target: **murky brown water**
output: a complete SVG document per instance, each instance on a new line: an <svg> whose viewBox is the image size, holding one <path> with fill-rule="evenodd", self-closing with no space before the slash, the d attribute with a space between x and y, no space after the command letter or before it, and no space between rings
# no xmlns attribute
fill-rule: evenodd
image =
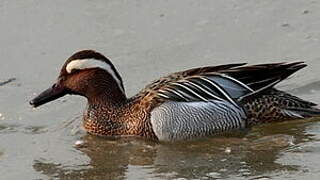
<svg viewBox="0 0 320 180"><path fill-rule="evenodd" d="M150 81L164 74L192 67L237 62L261 63L270 62L304 60L310 66L278 86L306 99L320 102L320 83L319 79L320 57L320 14L318 1L308 0L259 1L255 0L205 0L201 1L191 0L161 1L137 0L54 0L0 0L0 154L0 179L184 179L318 179L320 175L320 121L316 119L264 125L254 128L246 134L202 139L197 141L171 144L149 142L138 139L105 139L88 135L80 129L81 113L85 105L85 100L79 97L69 96L34 110L27 103L35 94L48 87L55 79L64 60L74 52L81 49L95 49L109 56L122 74L128 94L132 95ZM85 143L79 147L74 146L79 139Z"/></svg>

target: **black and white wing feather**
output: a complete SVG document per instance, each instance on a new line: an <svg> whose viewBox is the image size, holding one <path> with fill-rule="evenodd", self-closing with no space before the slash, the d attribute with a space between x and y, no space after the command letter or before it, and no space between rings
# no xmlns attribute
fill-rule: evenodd
<svg viewBox="0 0 320 180"><path fill-rule="evenodd" d="M250 93L254 92L250 87L232 77L222 74L208 74L204 76L195 76L177 81L168 83L167 85L159 90L158 95L161 97L169 100L186 102L205 101L205 102L214 100L219 101L226 101L236 106L237 106L236 99L240 98L240 97Z"/></svg>
<svg viewBox="0 0 320 180"><path fill-rule="evenodd" d="M197 68L177 73L167 77L169 79L159 89L158 96L168 100L188 102L199 101L212 101L210 100L226 101L235 105L244 98L251 97L274 87L278 83L285 79L293 73L306 66L303 62L295 62L293 63L282 63L264 64L248 66L242 66L245 64L234 64L210 67Z"/></svg>

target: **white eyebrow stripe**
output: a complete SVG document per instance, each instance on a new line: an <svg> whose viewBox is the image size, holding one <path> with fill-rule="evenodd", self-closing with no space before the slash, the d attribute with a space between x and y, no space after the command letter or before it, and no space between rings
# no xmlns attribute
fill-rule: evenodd
<svg viewBox="0 0 320 180"><path fill-rule="evenodd" d="M79 70L89 69L94 68L98 68L102 69L106 71L114 78L118 85L120 89L124 92L124 89L123 89L121 80L117 77L114 71L111 67L111 65L110 65L105 62L99 60L93 59L82 59L78 60L74 60L67 64L66 69L66 71L70 74L74 69Z"/></svg>

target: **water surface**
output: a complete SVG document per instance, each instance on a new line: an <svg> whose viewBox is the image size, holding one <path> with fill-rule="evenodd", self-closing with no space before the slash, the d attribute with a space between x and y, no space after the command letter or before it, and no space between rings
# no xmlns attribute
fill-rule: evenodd
<svg viewBox="0 0 320 180"><path fill-rule="evenodd" d="M320 102L319 70L320 66L320 20L319 1L307 0L260 1L254 0L205 0L201 1L191 0L161 1L137 0L57 0L53 1L47 0L1 0L0 5L0 55L0 156L0 179L185 179L317 179L320 175L320 120L316 119L269 124L255 127L246 133L223 137L212 137L199 140L171 144L151 142L135 138L123 139L109 139L90 136L81 130L81 113L85 106L85 99L74 96L68 96L34 110L28 105L28 101L38 93L51 85L54 81L65 59L76 51L83 49L95 49L110 57L123 77L128 96L133 95L149 82L167 73L199 66L241 62L253 63L305 61L309 66L277 87L309 100ZM75 146L75 141L83 140L83 145L79 147Z"/></svg>

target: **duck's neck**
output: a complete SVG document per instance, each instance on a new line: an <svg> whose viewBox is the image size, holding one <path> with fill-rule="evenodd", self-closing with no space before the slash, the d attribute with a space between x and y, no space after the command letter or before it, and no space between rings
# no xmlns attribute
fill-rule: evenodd
<svg viewBox="0 0 320 180"><path fill-rule="evenodd" d="M124 115L123 108L127 103L127 99L125 94L119 87L115 86L103 87L100 82L99 86L91 85L92 89L88 89L86 95L88 102L87 108L84 114L84 120L83 124L86 130L90 133L100 135L109 135L111 136L121 134L126 125L123 117Z"/></svg>
<svg viewBox="0 0 320 180"><path fill-rule="evenodd" d="M126 128L126 123L124 120L124 114L122 110L123 109L122 105L116 105L109 102L105 102L105 103L94 101L96 102L92 103L91 104L89 100L83 119L83 124L85 128L89 133L99 135L105 135L114 136L123 134Z"/></svg>
<svg viewBox="0 0 320 180"><path fill-rule="evenodd" d="M96 95L87 97L88 99L88 103L87 108L84 114L84 126L87 131L92 134L99 135L111 136L134 135L152 138L157 139L152 129L151 124L149 120L149 116L146 109L140 107L140 103L134 99L127 99L125 95L122 91L117 90L113 91L109 88L108 90L104 89L104 91L95 91Z"/></svg>
<svg viewBox="0 0 320 180"><path fill-rule="evenodd" d="M91 91L87 97L89 105L90 104L96 105L111 106L118 106L126 102L127 100L125 93L117 87L100 87L93 90Z"/></svg>

